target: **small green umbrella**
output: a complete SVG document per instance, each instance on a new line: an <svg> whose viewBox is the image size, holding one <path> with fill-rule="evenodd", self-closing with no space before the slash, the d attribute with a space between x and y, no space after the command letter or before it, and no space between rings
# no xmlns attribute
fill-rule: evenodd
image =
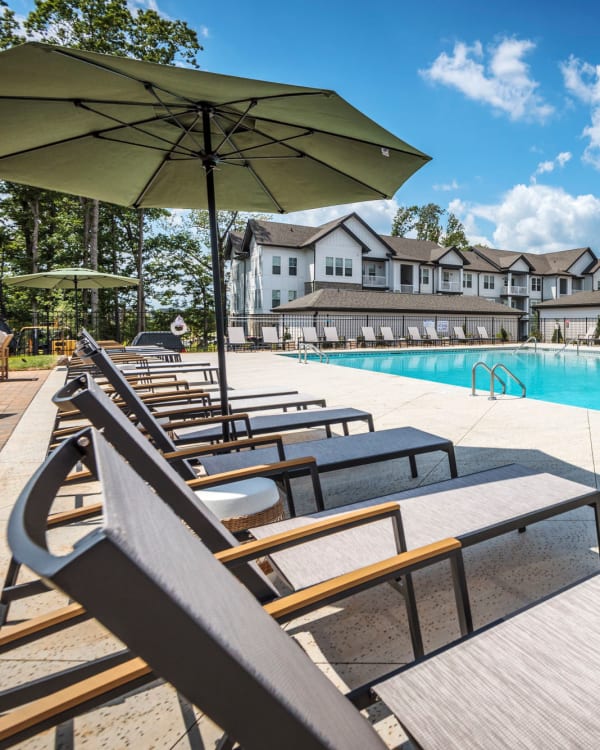
<svg viewBox="0 0 600 750"><path fill-rule="evenodd" d="M8 286L51 289L73 289L75 293L75 327L77 332L79 327L78 310L78 289L104 289L138 285L140 280L112 274L100 272L85 268L61 268L37 273L4 278L2 282Z"/></svg>
<svg viewBox="0 0 600 750"><path fill-rule="evenodd" d="M217 227L217 208L280 213L344 203L391 198L402 183L431 158L385 130L349 104L334 91L246 79L31 42L0 53L0 178L134 207L207 208L209 213L221 403L227 405L224 320Z"/></svg>

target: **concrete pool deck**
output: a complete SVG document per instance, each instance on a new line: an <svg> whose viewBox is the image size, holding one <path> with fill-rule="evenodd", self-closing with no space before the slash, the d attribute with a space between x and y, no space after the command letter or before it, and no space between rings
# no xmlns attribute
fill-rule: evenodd
<svg viewBox="0 0 600 750"><path fill-rule="evenodd" d="M236 388L289 385L325 398L328 406L349 406L373 412L376 429L409 425L454 440L459 475L515 462L563 476L597 488L600 463L600 412L517 398L488 399L484 393L472 398L468 389L313 362L301 364L296 359L265 352L244 352L227 354L228 382ZM476 626L481 626L599 569L592 510L587 508L532 526L525 535L511 534L470 549L465 558ZM391 587L379 587L297 619L285 627L339 686L353 686L411 660L410 644L402 601ZM169 687L160 684L82 716L56 730L49 730L16 746L26 748L84 747L93 748L210 748L217 735L210 722ZM4 530L14 499L45 456L54 416L50 397L63 383L65 372L56 370L48 376L0 454L0 473L3 490L0 506L0 569L5 572L9 557ZM92 620L0 655L1 689L115 650L115 640ZM324 476L322 480L327 503L332 506L447 478L447 461L442 453L418 457L419 478L412 480L406 461L388 462ZM421 572L415 580L427 651L458 636L448 570L436 568ZM381 704L368 712L390 749L402 747L406 738ZM54 592L20 602L11 610L11 622L31 616L65 600ZM52 532L52 543L60 550L88 528L88 524L75 529ZM187 361L210 359L216 363L216 354L187 355ZM73 495L65 491L58 506L73 507ZM79 492L90 497L97 491L92 486Z"/></svg>

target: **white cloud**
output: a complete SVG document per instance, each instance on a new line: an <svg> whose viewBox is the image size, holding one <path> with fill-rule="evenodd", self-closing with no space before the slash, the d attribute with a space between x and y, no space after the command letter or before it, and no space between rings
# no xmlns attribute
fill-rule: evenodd
<svg viewBox="0 0 600 750"><path fill-rule="evenodd" d="M448 192L451 191L456 190L460 187L458 183L454 178L450 183L436 184L433 185L433 190L436 191Z"/></svg>
<svg viewBox="0 0 600 750"><path fill-rule="evenodd" d="M582 136L589 139L581 160L600 170L600 66L594 66L571 55L568 61L561 64L561 69L565 86L571 95L590 107L591 124L584 128Z"/></svg>
<svg viewBox="0 0 600 750"><path fill-rule="evenodd" d="M539 163L534 173L530 179L535 184L537 175L553 172L556 167L563 168L571 159L573 155L569 152L560 152L554 160L548 160Z"/></svg>
<svg viewBox="0 0 600 750"><path fill-rule="evenodd" d="M472 204L456 201L451 204L451 208L465 225L469 242L474 243L474 237L481 233L481 222L490 222L495 227L487 244L499 248L527 252L540 253L593 245L600 234L600 199L593 195L571 195L561 188L538 185L521 185L515 186L504 195L501 202L494 205Z"/></svg>
<svg viewBox="0 0 600 750"><path fill-rule="evenodd" d="M478 40L471 46L461 42L456 42L452 55L442 52L428 69L420 71L421 75L430 81L456 88L469 98L492 106L495 111L507 114L511 120L535 120L544 121L554 112L554 108L545 102L537 92L539 85L530 75L529 67L522 58L536 47L532 41L512 38L504 38L494 45L490 45L486 51Z"/></svg>
<svg viewBox="0 0 600 750"><path fill-rule="evenodd" d="M373 229L380 234L390 235L392 223L399 206L395 200L386 200L362 202L321 208L274 216L273 220L277 221L308 226L319 226L333 220L355 212Z"/></svg>

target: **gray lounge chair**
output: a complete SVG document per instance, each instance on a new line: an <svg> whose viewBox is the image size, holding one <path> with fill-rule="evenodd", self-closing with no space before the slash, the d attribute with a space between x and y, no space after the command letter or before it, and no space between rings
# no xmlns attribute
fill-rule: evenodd
<svg viewBox="0 0 600 750"><path fill-rule="evenodd" d="M400 345L405 339L395 336L393 332L391 327L387 326L382 326L380 327L382 338L384 344L393 346Z"/></svg>
<svg viewBox="0 0 600 750"><path fill-rule="evenodd" d="M464 641L401 672L356 689L345 698L273 621L297 605L300 611L314 590L262 606L225 568L235 569L247 559L239 549L220 553L217 561L143 479L114 453L99 434L91 430L62 447L36 474L16 504L9 523L9 542L16 557L77 601L145 661L133 660L130 666L135 675L153 670L165 678L228 733L221 747L233 747L235 741L248 750L376 750L386 746L349 701L362 708L377 694L389 705L422 748L591 747L600 733L600 718L595 703L600 665L600 641L596 613L600 598L600 576ZM102 530L91 532L72 552L57 557L48 551L45 540L46 516L65 471L81 458L100 479L107 512ZM450 538L436 546L396 557L378 571L380 581L446 558L460 559L461 542ZM459 575L456 590L460 621L465 616ZM265 551L255 545L248 557ZM359 575L377 575L372 567ZM115 590L128 593L116 598Z"/></svg>
<svg viewBox="0 0 600 750"><path fill-rule="evenodd" d="M376 346L379 344L375 335L373 327L369 326L362 326L361 331L363 339L365 345Z"/></svg>
<svg viewBox="0 0 600 750"><path fill-rule="evenodd" d="M339 338L336 326L326 326L323 328L324 336L324 343L331 346L335 347L343 345L344 342Z"/></svg>
<svg viewBox="0 0 600 750"><path fill-rule="evenodd" d="M368 725L326 679L320 683L317 670L275 623L315 607L315 596L323 605L375 584L391 580L434 561L450 558L455 563L461 545L451 540L415 555L396 555L383 566L358 573L355 581L337 581L327 590L306 592L301 601L279 598L267 578L255 571L272 600L266 614L254 596L225 569L247 567L247 559L262 554L257 550L219 553L219 562L129 464L125 462L92 427L57 450L32 479L16 505L9 524L10 543L16 557L79 602L146 661L150 668L136 660L133 666L136 675L156 670L247 749L289 748L295 750L315 748L378 748L383 746ZM92 531L71 553L55 558L44 544L47 513L67 470L81 459L98 477L106 510L102 529ZM35 730L31 723L18 734L18 740ZM293 707L298 716L290 724L285 714ZM276 687L280 680L289 684L280 695ZM225 689L214 690L213 681L216 677ZM58 716L73 715L73 704ZM9 718L18 727L19 716ZM127 595L115 597L117 590ZM339 714L332 723L332 712Z"/></svg>

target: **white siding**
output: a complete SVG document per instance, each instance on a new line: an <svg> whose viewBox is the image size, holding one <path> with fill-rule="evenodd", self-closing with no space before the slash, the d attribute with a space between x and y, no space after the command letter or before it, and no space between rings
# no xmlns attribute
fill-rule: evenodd
<svg viewBox="0 0 600 750"><path fill-rule="evenodd" d="M362 285L362 255L361 246L344 230L338 229L316 243L315 254L315 281L347 283L356 283L360 289ZM352 259L352 276L346 276L326 275L326 257Z"/></svg>

